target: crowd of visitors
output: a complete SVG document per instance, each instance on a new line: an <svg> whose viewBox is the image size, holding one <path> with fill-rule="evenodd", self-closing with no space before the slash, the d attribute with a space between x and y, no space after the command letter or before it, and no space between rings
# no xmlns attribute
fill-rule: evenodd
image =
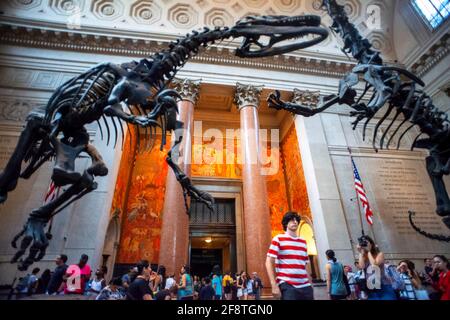
<svg viewBox="0 0 450 320"><path fill-rule="evenodd" d="M96 270L94 276L88 263L89 256L83 254L77 264L67 265L67 255L61 255L55 259L56 267L52 273L48 268L38 278L39 268L35 268L32 272L21 279L15 289L17 298L34 294L61 295L86 295L87 299L106 300L228 300L237 300L260 299L262 286L262 282L255 271L250 278L245 271L235 274L227 272L223 275L218 265L213 267L211 273L201 279L197 276L192 276L189 265L182 265L177 282L174 274L166 275L166 269L162 264L156 267L151 265L146 260L142 260L120 277L114 277L107 283L106 279L107 269L103 267Z"/></svg>
<svg viewBox="0 0 450 320"><path fill-rule="evenodd" d="M40 268L34 268L32 272L21 278L14 289L17 298L27 295L37 294L58 295L86 295L88 299L105 300L166 300L170 299L185 300L260 300L263 287L261 279L256 272L248 273L244 270L238 273L227 272L223 273L219 265L213 267L210 274L201 278L191 274L190 265L181 266L178 274L167 274L165 266L150 265L147 260L140 261L120 277L114 277L107 283L106 278L108 271L106 267L98 268L93 275L86 254L82 254L77 264L67 265L68 257L62 254L55 259L56 268L52 271L46 268L38 278ZM329 299L334 300L450 300L450 276L448 259L442 255L436 255L432 258L424 259L424 269L419 273L413 262L406 259L394 264L387 261L384 254L371 237L365 235L358 239L357 249L359 257L353 266L341 264L332 248L326 251L326 286ZM266 268L270 283L273 297L285 300L314 300L314 292L310 272L306 241L296 234L301 218L296 212L287 212L281 222L285 233L274 237L268 250L266 262Z"/></svg>

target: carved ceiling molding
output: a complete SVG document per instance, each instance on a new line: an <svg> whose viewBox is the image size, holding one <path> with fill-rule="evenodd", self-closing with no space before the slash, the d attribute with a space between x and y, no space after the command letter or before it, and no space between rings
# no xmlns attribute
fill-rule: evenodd
<svg viewBox="0 0 450 320"><path fill-rule="evenodd" d="M421 56L411 67L411 71L421 78L424 75L436 65L450 53L450 33L445 33L438 42L423 54Z"/></svg>
<svg viewBox="0 0 450 320"><path fill-rule="evenodd" d="M108 35L95 35L77 32L58 31L42 29L35 27L19 27L4 24L0 26L0 43L5 44L70 51L96 53L135 57L147 57L154 53L167 48L169 41L158 41L143 39L130 38ZM234 56L234 48L215 47L209 47L190 60L194 62L201 63L238 66L247 68L264 69L285 72L290 72L315 75L336 78L341 78L355 66L354 61L343 62L320 57L316 58L286 55L253 59L242 59Z"/></svg>

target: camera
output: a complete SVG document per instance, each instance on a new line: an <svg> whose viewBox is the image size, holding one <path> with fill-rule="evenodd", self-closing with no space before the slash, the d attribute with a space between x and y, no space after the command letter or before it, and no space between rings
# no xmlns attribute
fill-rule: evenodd
<svg viewBox="0 0 450 320"><path fill-rule="evenodd" d="M367 247L368 245L368 241L365 235L362 236L358 238L358 243L360 247Z"/></svg>

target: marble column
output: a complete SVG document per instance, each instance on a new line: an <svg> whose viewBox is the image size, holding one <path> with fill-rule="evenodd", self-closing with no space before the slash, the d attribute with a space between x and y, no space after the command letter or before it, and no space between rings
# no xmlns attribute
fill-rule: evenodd
<svg viewBox="0 0 450 320"><path fill-rule="evenodd" d="M165 266L167 270L167 274L175 273L177 275L182 265L188 263L189 225L189 218L186 212L182 189L177 180L172 170L169 168L167 177L162 220L161 241L159 263ZM200 81L195 81L187 79L175 79L173 82L177 91L181 96L183 100L178 103L179 112L177 119L184 123L183 139L180 148L180 157L178 163L181 168L189 177L191 173L191 162L194 106L198 98L199 93Z"/></svg>
<svg viewBox="0 0 450 320"><path fill-rule="evenodd" d="M244 211L244 225L246 257L246 270L248 273L257 272L262 279L263 283L268 284L269 280L265 268L266 255L271 241L271 233L270 216L267 197L267 192L265 178L261 173L262 166L260 160L261 144L259 134L259 127L258 110L260 94L262 90L262 86L254 86L237 83L235 97L235 101L240 113L241 147L243 164L242 168Z"/></svg>

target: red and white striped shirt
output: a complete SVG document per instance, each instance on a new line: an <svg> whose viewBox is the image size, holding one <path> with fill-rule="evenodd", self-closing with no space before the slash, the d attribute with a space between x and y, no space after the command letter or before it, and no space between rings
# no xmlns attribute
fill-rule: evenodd
<svg viewBox="0 0 450 320"><path fill-rule="evenodd" d="M306 266L309 260L307 253L307 245L305 240L300 237L293 237L286 233L275 236L272 240L267 256L275 259L276 282L279 284L285 282L297 288L301 288L310 286Z"/></svg>

